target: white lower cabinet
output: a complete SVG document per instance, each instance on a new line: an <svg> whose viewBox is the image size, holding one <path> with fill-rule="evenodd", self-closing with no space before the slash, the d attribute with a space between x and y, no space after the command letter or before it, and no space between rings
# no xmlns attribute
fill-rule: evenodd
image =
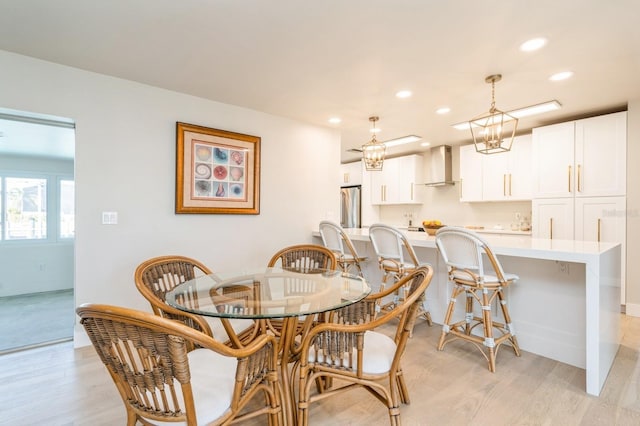
<svg viewBox="0 0 640 426"><path fill-rule="evenodd" d="M574 198L552 198L550 199L534 199L532 202L532 236L535 238L540 238L570 240L574 239Z"/></svg>

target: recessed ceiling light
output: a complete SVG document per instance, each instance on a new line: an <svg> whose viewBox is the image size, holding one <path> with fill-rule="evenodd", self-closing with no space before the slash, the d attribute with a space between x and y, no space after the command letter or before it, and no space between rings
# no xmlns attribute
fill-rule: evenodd
<svg viewBox="0 0 640 426"><path fill-rule="evenodd" d="M571 71L564 71L551 75L548 80L555 81L559 81L567 79L573 76L573 72Z"/></svg>
<svg viewBox="0 0 640 426"><path fill-rule="evenodd" d="M328 121L329 123L334 124L339 124L341 121L342 120L338 117L331 117Z"/></svg>
<svg viewBox="0 0 640 426"><path fill-rule="evenodd" d="M408 90L402 90L398 92L397 92L395 96L402 99L411 97L412 96L412 92Z"/></svg>
<svg viewBox="0 0 640 426"><path fill-rule="evenodd" d="M542 37L537 37L539 38L534 38L527 41L526 41L520 45L520 50L525 52L529 52L537 50L541 48L546 45L547 41L547 39Z"/></svg>
<svg viewBox="0 0 640 426"><path fill-rule="evenodd" d="M442 108L438 108L436 111L437 114L445 114L450 112L451 111L449 107L440 107Z"/></svg>

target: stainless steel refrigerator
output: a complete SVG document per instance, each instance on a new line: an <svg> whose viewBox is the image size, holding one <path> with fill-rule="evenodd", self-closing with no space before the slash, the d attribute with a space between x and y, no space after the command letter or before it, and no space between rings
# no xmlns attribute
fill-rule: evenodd
<svg viewBox="0 0 640 426"><path fill-rule="evenodd" d="M349 186L347 187L342 187L341 192L340 223L343 228L361 228L361 186Z"/></svg>

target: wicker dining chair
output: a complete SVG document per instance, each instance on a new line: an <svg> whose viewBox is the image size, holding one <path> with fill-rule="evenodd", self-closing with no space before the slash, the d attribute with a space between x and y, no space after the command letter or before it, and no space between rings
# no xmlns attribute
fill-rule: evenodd
<svg viewBox="0 0 640 426"><path fill-rule="evenodd" d="M299 365L298 424L304 426L308 424L310 407L312 403L357 387L365 388L387 407L391 425L400 425L400 403L408 404L410 400L401 365L401 361L419 309L424 300L424 295L433 277L433 268L427 264L417 268L393 285L354 304L332 312L327 322L316 325L303 337ZM407 297L390 311L379 311L379 299L386 297L401 287L408 287ZM393 338L374 330L398 318L400 319ZM312 385L331 384L316 394L311 393ZM333 379L337 379L335 387Z"/></svg>
<svg viewBox="0 0 640 426"><path fill-rule="evenodd" d="M152 258L145 261L137 267L134 276L135 283L138 290L149 302L154 313L162 317L180 321L219 340L235 347L239 347L255 338L260 332L260 324L248 319L233 319L199 316L176 309L166 303L166 294L176 286L194 278L212 274L211 270L197 260L183 256L170 255ZM196 304L197 298L186 297L186 300L192 300Z"/></svg>
<svg viewBox="0 0 640 426"><path fill-rule="evenodd" d="M354 267L358 275L363 276L361 263L367 261L367 257L360 256L348 235L344 231L342 227L338 224L330 221L321 221L319 225L319 230L324 246L332 250L336 256L339 265L344 272L350 272Z"/></svg>
<svg viewBox="0 0 640 426"><path fill-rule="evenodd" d="M241 349L232 348L184 324L148 313L110 305L83 304L76 311L95 349L111 376L120 394L127 412L127 425L134 426L138 421L144 424L167 424L171 422L196 426L205 424L226 425L233 421L267 415L269 426L282 425L281 389L277 371L277 356L276 343L273 336L261 335Z"/></svg>
<svg viewBox="0 0 640 426"><path fill-rule="evenodd" d="M267 267L277 267L305 274L310 273L320 273L325 270L337 270L338 264L335 254L328 248L321 245L309 244L301 244L285 247L274 254L268 263ZM266 321L266 327L279 338L282 327L282 320L272 319ZM305 318L302 317L295 334L301 334L302 330L305 325ZM297 289L292 284L291 289L283 289L289 292Z"/></svg>

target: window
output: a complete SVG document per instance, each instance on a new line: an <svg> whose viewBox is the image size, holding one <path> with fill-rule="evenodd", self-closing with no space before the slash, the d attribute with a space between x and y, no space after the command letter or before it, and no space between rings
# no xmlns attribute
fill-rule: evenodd
<svg viewBox="0 0 640 426"><path fill-rule="evenodd" d="M35 173L31 174L22 172L17 175L0 171L0 242L27 242L31 241L50 242L73 239L75 235L75 181L67 175L60 175L44 173Z"/></svg>
<svg viewBox="0 0 640 426"><path fill-rule="evenodd" d="M19 178L7 177L5 180L5 201L6 205L5 214L5 240L28 239L47 239L47 179L25 178Z"/></svg>
<svg viewBox="0 0 640 426"><path fill-rule="evenodd" d="M73 238L75 233L75 213L74 209L75 203L75 184L73 180L60 179L60 201L59 224L59 234L60 238Z"/></svg>

